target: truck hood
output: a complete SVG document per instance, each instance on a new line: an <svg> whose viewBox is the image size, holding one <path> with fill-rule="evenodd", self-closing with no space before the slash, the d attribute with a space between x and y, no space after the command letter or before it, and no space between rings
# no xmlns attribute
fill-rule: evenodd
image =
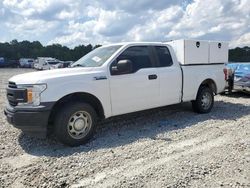
<svg viewBox="0 0 250 188"><path fill-rule="evenodd" d="M39 71L28 73L17 75L9 79L9 81L14 82L18 85L19 84L33 84L46 83L46 81L51 79L63 77L78 75L85 75L97 72L101 72L96 70L98 69L93 67L89 68L85 67L80 67L78 68L70 68L58 69L43 71Z"/></svg>

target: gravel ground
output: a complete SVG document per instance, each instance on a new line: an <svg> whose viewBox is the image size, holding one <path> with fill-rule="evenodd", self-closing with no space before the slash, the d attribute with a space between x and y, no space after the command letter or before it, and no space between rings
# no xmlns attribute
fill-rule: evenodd
<svg viewBox="0 0 250 188"><path fill-rule="evenodd" d="M79 147L71 148L61 145L52 137L46 140L30 138L8 124L5 119L3 111L6 100L5 95L5 89L8 78L16 74L31 71L26 69L0 69L0 110L2 114L0 118L0 187L123 187L250 187L250 104L249 95L238 93L228 96L215 96L215 104L211 113L203 115L193 113L190 103L161 108L119 117L104 121L100 125L94 138L87 144Z"/></svg>

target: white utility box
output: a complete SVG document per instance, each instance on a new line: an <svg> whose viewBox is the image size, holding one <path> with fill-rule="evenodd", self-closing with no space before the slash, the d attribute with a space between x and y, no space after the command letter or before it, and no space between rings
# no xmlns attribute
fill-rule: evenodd
<svg viewBox="0 0 250 188"><path fill-rule="evenodd" d="M228 62L228 43L224 42L220 42L210 41L209 56L209 62L212 63L224 63Z"/></svg>
<svg viewBox="0 0 250 188"><path fill-rule="evenodd" d="M224 42L214 42L198 40L185 40L181 39L183 40L176 40L168 42L166 43L171 46L176 54L177 58L178 61L183 65L201 64L220 63L226 63L228 60L228 44Z"/></svg>

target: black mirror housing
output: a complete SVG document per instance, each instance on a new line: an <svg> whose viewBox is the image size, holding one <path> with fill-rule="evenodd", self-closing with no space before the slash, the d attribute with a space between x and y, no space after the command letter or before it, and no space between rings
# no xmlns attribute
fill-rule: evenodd
<svg viewBox="0 0 250 188"><path fill-rule="evenodd" d="M126 74L131 73L133 69L132 68L132 61L130 60L120 60L115 67L112 67L112 73L117 74Z"/></svg>

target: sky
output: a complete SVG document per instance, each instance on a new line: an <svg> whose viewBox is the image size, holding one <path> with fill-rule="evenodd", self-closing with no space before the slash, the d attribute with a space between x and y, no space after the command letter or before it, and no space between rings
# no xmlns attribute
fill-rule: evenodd
<svg viewBox="0 0 250 188"><path fill-rule="evenodd" d="M230 42L230 47L243 46L250 46L250 0L122 0L38 0L0 0L0 42L8 42L14 39L19 41L26 40L33 41L38 40L44 45L58 43L72 48L81 44L107 44L116 42L131 41L165 41L184 38L189 39L215 40L226 41Z"/></svg>

